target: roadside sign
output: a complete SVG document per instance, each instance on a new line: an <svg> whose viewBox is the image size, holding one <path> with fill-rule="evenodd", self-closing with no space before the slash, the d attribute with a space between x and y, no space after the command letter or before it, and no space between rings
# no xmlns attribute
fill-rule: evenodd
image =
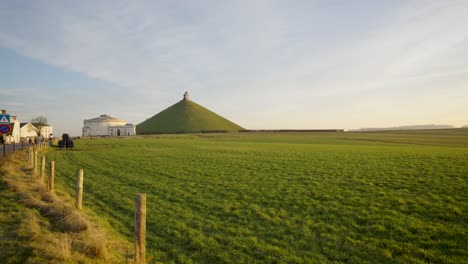
<svg viewBox="0 0 468 264"><path fill-rule="evenodd" d="M11 129L10 125L5 124L1 124L0 127L0 134L8 134L11 130Z"/></svg>
<svg viewBox="0 0 468 264"><path fill-rule="evenodd" d="M11 119L9 114L0 114L0 124L10 124Z"/></svg>

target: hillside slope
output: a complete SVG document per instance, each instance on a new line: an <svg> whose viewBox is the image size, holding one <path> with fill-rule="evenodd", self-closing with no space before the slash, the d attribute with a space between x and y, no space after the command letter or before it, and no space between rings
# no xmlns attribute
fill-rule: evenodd
<svg viewBox="0 0 468 264"><path fill-rule="evenodd" d="M179 133L193 133L205 131L214 131L218 130L233 131L237 131L243 129L242 127L190 100L182 100L177 103L136 126L137 134Z"/></svg>

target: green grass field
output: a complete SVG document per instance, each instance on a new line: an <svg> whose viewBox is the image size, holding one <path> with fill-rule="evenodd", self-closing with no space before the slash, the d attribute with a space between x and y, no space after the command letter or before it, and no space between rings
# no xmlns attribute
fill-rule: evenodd
<svg viewBox="0 0 468 264"><path fill-rule="evenodd" d="M49 151L48 158L56 161L56 187L73 194L76 168L85 169L84 191L84 206L92 210L111 225L115 231L132 242L135 193L147 192L147 251L152 262L177 263L468 263L468 231L467 226L468 192L468 130L454 130L410 132L351 133L183 135L109 139L75 140L76 149L71 151L57 150Z"/></svg>

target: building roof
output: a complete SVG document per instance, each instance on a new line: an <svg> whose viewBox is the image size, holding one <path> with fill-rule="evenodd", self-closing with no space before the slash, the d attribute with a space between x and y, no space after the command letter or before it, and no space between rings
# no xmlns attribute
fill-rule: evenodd
<svg viewBox="0 0 468 264"><path fill-rule="evenodd" d="M112 117L106 114L103 114L96 118L95 118L84 120L86 122L103 122L110 121L125 122L125 120L120 119Z"/></svg>
<svg viewBox="0 0 468 264"><path fill-rule="evenodd" d="M49 126L51 125L40 123L32 123L32 125L34 125L36 127L42 127Z"/></svg>
<svg viewBox="0 0 468 264"><path fill-rule="evenodd" d="M22 122L24 123L20 123L20 128L21 128L29 124L31 124L31 125L33 128L34 129L37 131L38 130L37 127L35 127L32 123L28 122Z"/></svg>
<svg viewBox="0 0 468 264"><path fill-rule="evenodd" d="M109 128L125 128L136 127L132 124L126 124L124 125L119 125L109 126Z"/></svg>

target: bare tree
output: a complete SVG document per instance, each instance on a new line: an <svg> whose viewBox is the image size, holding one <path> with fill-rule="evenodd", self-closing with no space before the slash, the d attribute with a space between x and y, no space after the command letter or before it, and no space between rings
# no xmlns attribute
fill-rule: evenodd
<svg viewBox="0 0 468 264"><path fill-rule="evenodd" d="M41 131L42 127L47 126L47 121L48 121L46 117L41 115L31 119L31 123L35 124L34 125L38 130L38 135L41 136Z"/></svg>
<svg viewBox="0 0 468 264"><path fill-rule="evenodd" d="M45 116L39 116L37 117L36 117L32 119L31 118L31 123L46 125L48 120L47 119Z"/></svg>

